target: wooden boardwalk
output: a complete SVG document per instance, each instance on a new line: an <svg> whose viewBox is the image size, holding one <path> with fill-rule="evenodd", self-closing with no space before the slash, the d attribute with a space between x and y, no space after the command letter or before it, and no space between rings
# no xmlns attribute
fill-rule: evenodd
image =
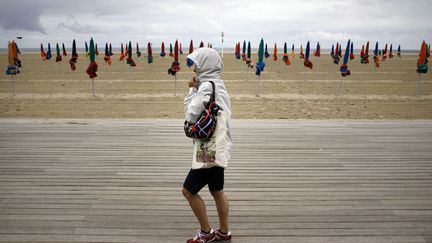
<svg viewBox="0 0 432 243"><path fill-rule="evenodd" d="M235 120L232 127L234 140L233 157L226 172L226 192L231 202L230 220L235 242L432 242L432 121L375 121L299 120L291 121ZM182 120L55 120L1 119L0 124L0 242L183 242L195 233L198 226L187 203L181 195L181 186L190 166L191 154L191 141L182 134ZM202 194L207 202L211 222L217 228L216 211L206 188Z"/></svg>

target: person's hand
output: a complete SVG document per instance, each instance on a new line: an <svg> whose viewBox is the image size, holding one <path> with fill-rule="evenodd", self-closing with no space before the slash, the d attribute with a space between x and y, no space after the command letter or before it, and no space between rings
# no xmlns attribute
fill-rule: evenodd
<svg viewBox="0 0 432 243"><path fill-rule="evenodd" d="M198 83L199 85L198 78L195 76L193 76L189 82L188 80L188 85L190 88L195 87L193 88L198 88Z"/></svg>

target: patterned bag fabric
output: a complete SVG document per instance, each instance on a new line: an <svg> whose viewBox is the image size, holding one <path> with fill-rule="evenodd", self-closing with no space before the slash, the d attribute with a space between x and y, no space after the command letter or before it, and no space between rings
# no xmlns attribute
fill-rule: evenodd
<svg viewBox="0 0 432 243"><path fill-rule="evenodd" d="M198 120L195 124L190 123L186 120L184 124L184 129L186 136L191 138L198 139L207 140L211 138L216 128L217 120L217 114L220 108L215 101L215 85L213 81L209 81L212 85L212 89L213 89L211 97L208 103L206 104L205 109L201 114Z"/></svg>

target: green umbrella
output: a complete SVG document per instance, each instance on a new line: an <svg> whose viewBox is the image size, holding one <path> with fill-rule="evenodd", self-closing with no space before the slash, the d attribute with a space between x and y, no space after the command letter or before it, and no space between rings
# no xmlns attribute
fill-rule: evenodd
<svg viewBox="0 0 432 243"><path fill-rule="evenodd" d="M95 96L94 79L96 76L97 78L97 74L96 74L98 66L95 60L95 45L92 37L90 41L89 53L90 63L86 71L86 72L92 80L93 94L93 96Z"/></svg>
<svg viewBox="0 0 432 243"><path fill-rule="evenodd" d="M128 63L131 67L135 67L136 65L132 58L132 50L131 41L129 41L128 50L127 65Z"/></svg>
<svg viewBox="0 0 432 243"><path fill-rule="evenodd" d="M56 62L58 62L62 61L62 57L60 53L60 50L58 42L56 45Z"/></svg>
<svg viewBox="0 0 432 243"><path fill-rule="evenodd" d="M94 42L92 37L90 41L90 45L89 52L90 62L94 62L95 60L95 47Z"/></svg>
<svg viewBox="0 0 432 243"><path fill-rule="evenodd" d="M257 88L256 96L259 96L259 89L260 75L263 70L264 70L265 64L263 61L264 57L264 42L262 38L259 45L258 54L258 61L256 64L256 75L258 75ZM249 52L249 49L248 50Z"/></svg>

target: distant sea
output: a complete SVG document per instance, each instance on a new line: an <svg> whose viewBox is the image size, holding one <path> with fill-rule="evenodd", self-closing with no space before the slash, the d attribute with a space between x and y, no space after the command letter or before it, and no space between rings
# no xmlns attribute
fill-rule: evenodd
<svg viewBox="0 0 432 243"><path fill-rule="evenodd" d="M37 48L20 48L20 51L24 54L39 53L41 49ZM418 54L420 50L402 50L402 54ZM224 53L234 54L234 48L224 48ZM332 49L321 49L321 54L329 54ZM147 49L145 46L144 48L140 48L140 51L146 56ZM77 53L81 53L85 52L85 48L77 48ZM153 48L152 51L156 54L160 52L160 48ZM7 53L7 48L0 48L0 53ZM120 53L120 48L113 48L113 53ZM98 50L100 54L104 54L104 48L99 48ZM257 53L258 49L253 47L251 50L252 53ZM184 55L188 53L188 48L183 48ZM52 47L51 51L53 55L55 55L56 49ZM356 54L360 53L361 49L355 49L354 52ZM273 48L267 50L271 56L273 52ZM278 54L283 53L283 49L278 49ZM220 48L213 48L219 52L223 50ZM71 48L66 48L67 53L71 52ZM165 48L165 52L169 53L169 49ZM296 53L298 53L300 49L295 49ZM136 51L134 47L133 55ZM289 48L288 53L292 52ZM373 53L373 50L370 50L370 53ZM45 46L45 53L47 50ZM394 55L396 52L394 49Z"/></svg>

